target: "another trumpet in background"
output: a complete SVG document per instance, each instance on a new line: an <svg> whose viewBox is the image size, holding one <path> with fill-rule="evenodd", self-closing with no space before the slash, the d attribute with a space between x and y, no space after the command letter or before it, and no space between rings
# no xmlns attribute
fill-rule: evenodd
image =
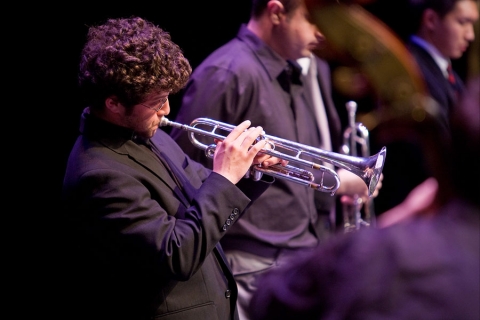
<svg viewBox="0 0 480 320"><path fill-rule="evenodd" d="M351 196L345 195L341 197L343 220L343 228L345 233L356 231L364 227L371 227L375 226L375 216L373 199L371 198L365 200L357 194L358 195ZM344 143L342 147L342 153L352 156L357 156L358 152L363 157L367 157L370 155L369 132L367 128L362 123L356 122L357 103L353 101L346 102L346 106L348 114L349 125L344 132Z"/></svg>

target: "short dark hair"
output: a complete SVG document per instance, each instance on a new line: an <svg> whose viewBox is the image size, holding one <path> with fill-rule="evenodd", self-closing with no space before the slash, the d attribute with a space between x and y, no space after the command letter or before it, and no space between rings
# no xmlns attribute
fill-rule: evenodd
<svg viewBox="0 0 480 320"><path fill-rule="evenodd" d="M442 18L454 9L456 2L461 1L476 1L474 0L408 0L410 9L410 14L412 23L412 30L417 31L420 27L421 22L423 14L425 10L430 9L434 11Z"/></svg>
<svg viewBox="0 0 480 320"><path fill-rule="evenodd" d="M87 104L93 108L102 108L107 97L114 95L128 108L144 100L146 95L154 91L168 91L174 93L180 90L186 83L191 73L192 69L179 46L172 42L169 33L151 23L139 17L110 19L102 25L89 27L87 41L81 53L79 73L78 80L81 94Z"/></svg>

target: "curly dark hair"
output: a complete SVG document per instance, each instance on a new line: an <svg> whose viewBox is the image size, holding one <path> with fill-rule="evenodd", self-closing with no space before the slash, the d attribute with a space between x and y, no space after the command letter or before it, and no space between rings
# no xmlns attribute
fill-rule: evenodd
<svg viewBox="0 0 480 320"><path fill-rule="evenodd" d="M93 108L103 108L104 102L107 97L114 95L128 108L145 100L146 95L160 91L169 91L174 94L184 87L192 71L189 61L185 58L181 49L171 39L170 34L150 22L138 17L110 19L104 24L90 27L87 36L87 41L81 53L79 73L79 87L86 104Z"/></svg>

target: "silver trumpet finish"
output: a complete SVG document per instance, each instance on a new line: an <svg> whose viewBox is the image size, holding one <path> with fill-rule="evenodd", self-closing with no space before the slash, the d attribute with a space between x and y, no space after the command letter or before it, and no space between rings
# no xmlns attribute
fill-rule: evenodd
<svg viewBox="0 0 480 320"><path fill-rule="evenodd" d="M288 161L290 165L284 166L277 164L266 168L259 165L253 165L247 176L251 176L255 180L260 179L261 175L265 174L295 182L322 192L328 192L333 196L340 185L340 181L336 172L328 167L320 165L319 160L350 171L362 178L369 190L369 197L374 192L384 166L387 148L383 147L381 151L375 155L367 157L357 157L331 152L265 134L258 137L257 141L266 140L270 148L261 149L263 153ZM236 126L206 118L198 118L192 121L190 125L182 124L168 120L168 118L163 117L159 126L172 126L189 132L189 138L194 146L205 151L206 156L212 158L216 147L214 143L208 144L199 140L196 135L214 139L223 140ZM293 164L321 171L321 181L316 183L312 172L292 165ZM323 181L326 173L334 178L333 185L324 185Z"/></svg>
<svg viewBox="0 0 480 320"><path fill-rule="evenodd" d="M341 197L343 220L344 221L343 228L345 233L356 231L362 228L375 226L375 215L374 211L373 200L369 199L364 202L362 198L358 195L349 196L345 195ZM350 101L345 104L348 113L349 125L344 132L344 143L342 147L342 152L352 156L357 156L358 148L360 148L360 152L363 157L367 157L370 153L369 138L369 131L362 123L356 122L357 103L353 101Z"/></svg>

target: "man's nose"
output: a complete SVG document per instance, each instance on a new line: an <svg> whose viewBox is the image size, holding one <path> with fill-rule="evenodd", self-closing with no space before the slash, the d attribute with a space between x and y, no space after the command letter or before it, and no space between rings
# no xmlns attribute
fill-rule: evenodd
<svg viewBox="0 0 480 320"><path fill-rule="evenodd" d="M315 27L316 31L315 29L315 36L318 42L323 42L325 39L325 37L323 33L319 31L317 27Z"/></svg>
<svg viewBox="0 0 480 320"><path fill-rule="evenodd" d="M475 33L474 26L473 24L469 24L467 28L466 36L467 40L473 42L475 38Z"/></svg>
<svg viewBox="0 0 480 320"><path fill-rule="evenodd" d="M166 115L168 115L170 112L170 108L169 99L167 99L167 100L161 109L158 110L157 115L161 117L161 116Z"/></svg>

